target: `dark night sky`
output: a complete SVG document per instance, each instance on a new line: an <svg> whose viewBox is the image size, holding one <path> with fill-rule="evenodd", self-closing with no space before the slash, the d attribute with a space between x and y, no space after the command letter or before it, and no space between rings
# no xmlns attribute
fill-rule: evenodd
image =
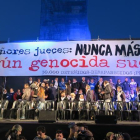
<svg viewBox="0 0 140 140"><path fill-rule="evenodd" d="M89 26L91 33L93 39L96 39L99 35L101 39L117 39L128 38L130 34L133 38L140 38L140 0L89 0L88 7L88 18ZM39 0L0 0L0 41L6 41L9 37L11 41L28 40L35 40L39 36L40 20L41 1Z"/></svg>

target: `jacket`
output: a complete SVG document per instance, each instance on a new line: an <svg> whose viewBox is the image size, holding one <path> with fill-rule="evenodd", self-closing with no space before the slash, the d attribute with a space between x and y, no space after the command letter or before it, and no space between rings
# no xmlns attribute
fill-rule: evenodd
<svg viewBox="0 0 140 140"><path fill-rule="evenodd" d="M109 83L105 86L105 89L103 90L104 92L103 98L104 100L109 99L111 98L110 93L111 95L111 87Z"/></svg>
<svg viewBox="0 0 140 140"><path fill-rule="evenodd" d="M31 97L31 89L29 88L25 88L23 93L22 98L24 100L30 101Z"/></svg>

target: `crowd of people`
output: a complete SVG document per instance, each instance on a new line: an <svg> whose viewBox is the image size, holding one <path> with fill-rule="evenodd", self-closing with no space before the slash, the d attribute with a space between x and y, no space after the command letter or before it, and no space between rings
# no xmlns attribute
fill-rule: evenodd
<svg viewBox="0 0 140 140"><path fill-rule="evenodd" d="M107 103L113 101L119 101L123 102L138 101L139 103L140 95L140 88L133 78L132 78L130 84L127 77L125 80L122 84L120 79L118 79L116 84L114 83L113 83L112 79L109 79L109 81L105 80L102 79L104 78L100 78L98 82L96 84L93 78L85 80L87 79L83 76L82 79L79 83L74 77L71 82L69 79L66 83L63 77L60 82L58 82L58 78L55 78L54 81L49 81L49 79L45 79L41 82L40 78L36 81L33 81L31 76L28 81L30 82L24 84L24 88L21 92L19 88L15 93L13 89L14 88L10 88L9 94L5 88L4 90L1 97L2 100L7 100L9 101L8 108L11 108L14 101L19 100L24 100L26 104L26 101L38 100L39 101L52 100L56 102L63 101L68 101L72 102L77 101L85 101L90 102L102 100ZM105 104L105 113L107 116L107 112L108 106L109 105ZM25 106L24 104L22 113L24 117L25 115Z"/></svg>
<svg viewBox="0 0 140 140"><path fill-rule="evenodd" d="M36 129L36 136L34 136L33 140L52 140L54 137L54 140L86 140L94 140L94 136L95 137L92 132L93 131L90 131L86 125L82 124L76 124L73 122L72 122L68 124L69 131L69 135L65 138L64 139L64 134L62 130L57 130L54 134L53 138L52 138L46 134L49 134L49 132L46 132L46 130L45 126L38 126ZM22 136L22 129L23 129L21 125L16 124L7 132L5 136L5 140L28 140L24 137L26 136ZM104 140L140 140L140 138L138 137L133 137L132 139L128 133L118 133L108 132L104 138Z"/></svg>

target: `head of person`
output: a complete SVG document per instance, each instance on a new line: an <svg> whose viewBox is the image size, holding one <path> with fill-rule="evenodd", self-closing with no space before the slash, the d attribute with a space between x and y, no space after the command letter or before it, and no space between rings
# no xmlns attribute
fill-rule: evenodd
<svg viewBox="0 0 140 140"><path fill-rule="evenodd" d="M134 92L133 89L132 91L131 89L130 94L132 94L133 96Z"/></svg>
<svg viewBox="0 0 140 140"><path fill-rule="evenodd" d="M5 95L7 92L7 90L5 88L3 92Z"/></svg>
<svg viewBox="0 0 140 140"><path fill-rule="evenodd" d="M125 91L125 94L128 95L129 95L129 91Z"/></svg>
<svg viewBox="0 0 140 140"><path fill-rule="evenodd" d="M39 77L37 81L39 84L41 80L40 79Z"/></svg>
<svg viewBox="0 0 140 140"><path fill-rule="evenodd" d="M64 83L64 78L62 78L61 81L62 82Z"/></svg>
<svg viewBox="0 0 140 140"><path fill-rule="evenodd" d="M80 99L84 99L84 95L82 93L80 96Z"/></svg>
<svg viewBox="0 0 140 140"><path fill-rule="evenodd" d="M75 93L72 93L70 94L71 98L75 98Z"/></svg>
<svg viewBox="0 0 140 140"><path fill-rule="evenodd" d="M74 84L76 81L76 79L74 77L73 80Z"/></svg>
<svg viewBox="0 0 140 140"><path fill-rule="evenodd" d="M14 92L13 88L10 88L10 93L14 93Z"/></svg>
<svg viewBox="0 0 140 140"><path fill-rule="evenodd" d="M83 93L82 89L79 89L79 94L83 94Z"/></svg>
<svg viewBox="0 0 140 140"><path fill-rule="evenodd" d="M118 92L121 92L122 91L122 87L118 86L117 89Z"/></svg>
<svg viewBox="0 0 140 140"><path fill-rule="evenodd" d="M45 87L45 83L43 82L41 85L41 87Z"/></svg>
<svg viewBox="0 0 140 140"><path fill-rule="evenodd" d="M109 82L112 83L112 79L109 79Z"/></svg>
<svg viewBox="0 0 140 140"><path fill-rule="evenodd" d="M131 82L134 82L134 80L135 79L131 78Z"/></svg>
<svg viewBox="0 0 140 140"><path fill-rule="evenodd" d="M12 131L14 131L16 135L19 135L17 136L21 135L22 130L22 126L17 124L12 127Z"/></svg>
<svg viewBox="0 0 140 140"><path fill-rule="evenodd" d="M53 85L54 84L50 83L50 87L53 87Z"/></svg>
<svg viewBox="0 0 140 140"><path fill-rule="evenodd" d="M74 92L76 95L77 91L76 88L74 88Z"/></svg>
<svg viewBox="0 0 140 140"><path fill-rule="evenodd" d="M95 82L94 81L93 77L91 80L91 83Z"/></svg>
<svg viewBox="0 0 140 140"><path fill-rule="evenodd" d="M61 93L61 97L65 97L66 95L64 89Z"/></svg>
<svg viewBox="0 0 140 140"><path fill-rule="evenodd" d="M119 79L118 78L117 83L120 83L122 81Z"/></svg>
<svg viewBox="0 0 140 140"><path fill-rule="evenodd" d="M43 126L39 126L39 128L38 126L36 130L37 132L37 136L43 138L44 135L45 137L46 132L46 128Z"/></svg>
<svg viewBox="0 0 140 140"><path fill-rule="evenodd" d="M90 90L90 86L88 85L86 85L86 91Z"/></svg>
<svg viewBox="0 0 140 140"><path fill-rule="evenodd" d="M63 132L62 130L57 130L56 132L55 139L58 140L63 140L64 137Z"/></svg>
<svg viewBox="0 0 140 140"><path fill-rule="evenodd" d="M105 80L103 84L104 84L104 86L105 88L107 84L110 84L108 83L110 82Z"/></svg>
<svg viewBox="0 0 140 140"><path fill-rule="evenodd" d="M32 77L29 77L29 81L32 81Z"/></svg>
<svg viewBox="0 0 140 140"><path fill-rule="evenodd" d="M103 78L101 78L100 77L99 82L103 82Z"/></svg>
<svg viewBox="0 0 140 140"><path fill-rule="evenodd" d="M49 83L47 83L44 85L48 88L49 87Z"/></svg>
<svg viewBox="0 0 140 140"><path fill-rule="evenodd" d="M89 81L91 80L87 79L87 83L91 82Z"/></svg>
<svg viewBox="0 0 140 140"><path fill-rule="evenodd" d="M19 90L18 88L17 93L20 93L20 89Z"/></svg>
<svg viewBox="0 0 140 140"><path fill-rule="evenodd" d="M82 81L85 81L85 77L82 77Z"/></svg>
<svg viewBox="0 0 140 140"><path fill-rule="evenodd" d="M128 78L125 78L126 83L128 80Z"/></svg>
<svg viewBox="0 0 140 140"><path fill-rule="evenodd" d="M113 140L114 136L114 133L112 132L108 132L106 135L106 140L111 140L109 139Z"/></svg>
<svg viewBox="0 0 140 140"><path fill-rule="evenodd" d="M29 84L27 82L25 85L24 83L24 88L28 88L29 86Z"/></svg>
<svg viewBox="0 0 140 140"><path fill-rule="evenodd" d="M55 81L58 81L58 78L55 78Z"/></svg>
<svg viewBox="0 0 140 140"><path fill-rule="evenodd" d="M71 80L69 78L68 83L71 83Z"/></svg>

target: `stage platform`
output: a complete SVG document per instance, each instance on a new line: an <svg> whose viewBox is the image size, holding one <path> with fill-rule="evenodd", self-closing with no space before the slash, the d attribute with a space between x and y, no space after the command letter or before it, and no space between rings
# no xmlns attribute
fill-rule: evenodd
<svg viewBox="0 0 140 140"><path fill-rule="evenodd" d="M55 137L55 131L59 129L63 130L64 134L64 137L67 138L69 134L69 130L68 125L69 122L82 123L84 123L87 127L88 125L89 130L93 132L95 140L103 140L107 132L111 131L115 133L121 132L125 133L125 132L129 133L132 137L135 136L139 136L140 138L140 122L133 121L118 121L117 124L95 124L95 122L93 121L86 121L80 120L82 121L72 120L67 120L69 121L63 120L57 121L53 123L46 122L40 123L36 120L23 120L5 119L1 119L0 122L0 140L3 140L4 138L5 133L10 129L11 129L14 124L20 124L23 126L23 130L22 135L24 135L27 139L28 140L32 140L36 135L36 128L40 125L42 125L46 127L47 135L49 135L53 140Z"/></svg>

